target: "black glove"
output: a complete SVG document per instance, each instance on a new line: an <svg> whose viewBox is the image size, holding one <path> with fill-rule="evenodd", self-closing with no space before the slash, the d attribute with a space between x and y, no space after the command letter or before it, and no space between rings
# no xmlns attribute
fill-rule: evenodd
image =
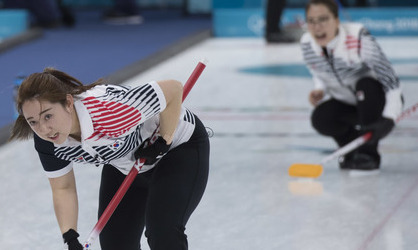
<svg viewBox="0 0 418 250"><path fill-rule="evenodd" d="M68 250L83 250L83 247L78 240L79 235L75 230L71 229L69 230L63 234L64 244L65 242L68 246Z"/></svg>
<svg viewBox="0 0 418 250"><path fill-rule="evenodd" d="M153 164L167 153L171 145L171 144L167 145L165 139L164 139L160 136L153 144L149 145L150 140L148 139L142 143L140 147L134 152L135 159L143 158L146 159L145 163L143 164L147 165L151 165Z"/></svg>
<svg viewBox="0 0 418 250"><path fill-rule="evenodd" d="M361 126L361 131L365 133L370 132L372 132L372 136L369 141L369 143L374 143L388 135L390 131L394 128L395 124L393 120L389 118L381 117L379 120L373 123L366 125Z"/></svg>

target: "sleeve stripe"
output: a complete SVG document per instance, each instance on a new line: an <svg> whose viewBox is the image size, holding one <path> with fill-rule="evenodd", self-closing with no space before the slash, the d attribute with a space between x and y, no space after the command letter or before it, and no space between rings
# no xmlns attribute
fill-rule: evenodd
<svg viewBox="0 0 418 250"><path fill-rule="evenodd" d="M49 178L55 178L60 177L70 172L73 168L73 164L71 161L67 166L61 169L54 171L45 171L45 175Z"/></svg>

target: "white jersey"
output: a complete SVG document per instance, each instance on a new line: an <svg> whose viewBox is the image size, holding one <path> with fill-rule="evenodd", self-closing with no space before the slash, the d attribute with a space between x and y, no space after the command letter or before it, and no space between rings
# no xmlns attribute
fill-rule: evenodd
<svg viewBox="0 0 418 250"><path fill-rule="evenodd" d="M325 48L321 48L315 41L310 33L305 33L301 39L301 45L304 59L313 77L315 88L324 90L327 95L325 99L332 97L333 98L348 104L355 105L357 101L355 93L355 86L358 80L364 77L371 77L378 80L381 83L386 94L386 103L382 115L388 118L395 120L400 115L403 106L401 89L399 81L390 63L375 40L361 24L357 23L344 23L339 26L338 34ZM328 57L324 54L327 53Z"/></svg>
<svg viewBox="0 0 418 250"><path fill-rule="evenodd" d="M133 155L134 151L147 139L158 134L159 120L159 113L165 109L166 105L165 98L162 91L156 82L151 82L131 89L127 87L112 85L99 85L75 97L74 106L79 119L81 130L81 142L69 137L64 143L57 145L43 140L35 135L35 145L47 176L53 178L61 176L69 172L73 166L73 162L99 165L108 164L112 165L126 175L134 164L138 164ZM179 122L172 141L171 149L189 140L195 128L195 117L190 111L182 107ZM154 165L144 165L139 168L139 173L145 172L154 167Z"/></svg>

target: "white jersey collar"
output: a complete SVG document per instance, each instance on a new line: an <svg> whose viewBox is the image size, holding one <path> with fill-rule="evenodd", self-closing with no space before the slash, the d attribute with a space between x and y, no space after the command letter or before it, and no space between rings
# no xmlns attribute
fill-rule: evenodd
<svg viewBox="0 0 418 250"><path fill-rule="evenodd" d="M337 35L326 45L326 48L328 52L330 55L334 53L333 52L337 47L339 43L344 42L344 39L341 39L341 37L345 37L345 33L344 29L341 24L339 26ZM310 40L312 41L311 43L314 50L317 55L321 55L323 53L322 48L322 47L318 45L312 35L309 32Z"/></svg>
<svg viewBox="0 0 418 250"><path fill-rule="evenodd" d="M81 133L81 140L84 141L92 135L94 131L94 129L91 117L87 109L84 105L79 99L74 102L74 106L76 110L78 117L80 125Z"/></svg>
<svg viewBox="0 0 418 250"><path fill-rule="evenodd" d="M87 138L93 134L94 130L91 118L86 108L81 102L81 101L76 99L74 103L74 107L78 117L80 125L81 133L81 142L78 141L71 137L68 137L66 141L64 143L60 144L53 144L57 147L70 146L74 146L82 144L85 140Z"/></svg>

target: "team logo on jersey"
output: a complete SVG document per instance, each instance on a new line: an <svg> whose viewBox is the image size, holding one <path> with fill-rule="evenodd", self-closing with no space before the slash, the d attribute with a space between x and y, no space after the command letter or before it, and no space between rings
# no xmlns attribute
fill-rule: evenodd
<svg viewBox="0 0 418 250"><path fill-rule="evenodd" d="M75 158L77 162L78 161L85 161L84 157L82 155L80 156L79 156Z"/></svg>
<svg viewBox="0 0 418 250"><path fill-rule="evenodd" d="M114 151L118 149L123 145L123 141L119 140L118 140L113 143L109 145L109 148L113 150Z"/></svg>

